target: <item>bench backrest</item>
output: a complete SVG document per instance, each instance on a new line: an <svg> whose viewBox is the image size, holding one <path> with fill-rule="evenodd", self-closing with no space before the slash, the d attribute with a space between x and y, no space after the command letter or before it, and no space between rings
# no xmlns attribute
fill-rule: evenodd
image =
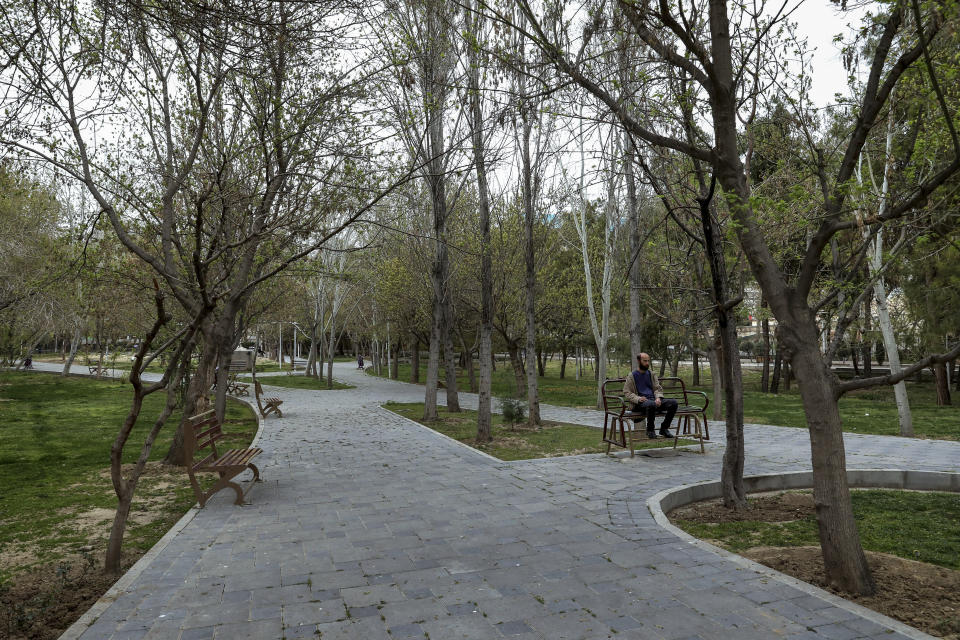
<svg viewBox="0 0 960 640"><path fill-rule="evenodd" d="M683 380L678 377L664 377L659 379L663 390L664 398L671 398L677 400L680 405L684 405L689 404L687 400L687 394Z"/></svg>
<svg viewBox="0 0 960 640"><path fill-rule="evenodd" d="M215 408L203 413L191 417L188 421L184 431L185 447L187 459L191 461L192 467L197 468L219 458L215 442L224 437L220 423L217 419ZM200 460L192 462L197 453L209 447L210 452Z"/></svg>
<svg viewBox="0 0 960 640"><path fill-rule="evenodd" d="M617 378L613 379L607 379L603 381L602 395L603 407L604 411L618 411L623 405L622 395L625 378Z"/></svg>
<svg viewBox="0 0 960 640"><path fill-rule="evenodd" d="M623 386L625 382L625 378L606 379L603 384L603 400L604 410L617 409L622 405ZM687 399L687 394L683 380L677 377L664 377L658 379L663 389L664 398L676 399L680 405L690 404Z"/></svg>

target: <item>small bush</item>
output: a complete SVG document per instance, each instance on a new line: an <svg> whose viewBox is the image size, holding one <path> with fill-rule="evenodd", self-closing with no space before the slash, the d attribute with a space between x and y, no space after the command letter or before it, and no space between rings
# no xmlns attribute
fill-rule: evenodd
<svg viewBox="0 0 960 640"><path fill-rule="evenodd" d="M525 420L525 413L526 407L523 401L511 398L502 398L500 401L501 405L501 409L504 421L513 424L517 424Z"/></svg>

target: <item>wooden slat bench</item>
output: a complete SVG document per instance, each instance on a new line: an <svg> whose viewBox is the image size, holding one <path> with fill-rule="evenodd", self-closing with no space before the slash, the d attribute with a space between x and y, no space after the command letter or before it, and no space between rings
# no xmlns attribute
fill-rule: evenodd
<svg viewBox="0 0 960 640"><path fill-rule="evenodd" d="M282 413L279 408L283 401L276 397L264 397L262 387L259 380L255 380L255 392L257 404L262 417L266 418L268 414L276 412L277 416L282 418Z"/></svg>
<svg viewBox="0 0 960 640"><path fill-rule="evenodd" d="M604 424L602 441L607 443L606 453L609 454L612 445L629 449L631 457L635 456L634 437L634 420L639 417L642 424L646 420L646 414L629 411L630 404L623 399L624 378L604 380L602 393L604 416ZM686 393L702 394L706 401L706 395L701 392L686 391L682 381L677 378L660 378L665 398L673 398L678 400L678 409L675 415L674 444L672 448L676 449L680 437L695 439L700 443L701 453L705 452L703 441L709 439L708 432L705 437L700 428L701 414L705 423L706 419L704 413L706 406L701 407L687 403ZM679 382L683 392L682 401L677 395L675 380ZM689 423L693 419L693 430Z"/></svg>
<svg viewBox="0 0 960 640"><path fill-rule="evenodd" d="M260 479L259 469L250 461L262 452L261 448L232 449L219 454L216 447L216 441L224 437L214 409L191 417L188 421L184 435L188 475L201 509L210 497L222 489L230 487L236 492L235 504L241 505L246 494L232 479L247 469L253 470L253 478L247 491ZM200 472L214 472L219 474L219 478L209 490L203 491L196 476ZM210 453L195 462L194 457L201 451L208 448Z"/></svg>
<svg viewBox="0 0 960 640"><path fill-rule="evenodd" d="M228 376L226 386L228 394L239 396L249 396L249 384L239 381L235 373L230 373Z"/></svg>

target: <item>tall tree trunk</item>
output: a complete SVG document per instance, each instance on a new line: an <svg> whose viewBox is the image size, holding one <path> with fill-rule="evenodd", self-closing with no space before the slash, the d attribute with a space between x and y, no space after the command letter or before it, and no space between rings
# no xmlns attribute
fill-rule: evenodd
<svg viewBox="0 0 960 640"><path fill-rule="evenodd" d="M721 350L719 342L715 341L707 348L707 355L711 374L712 392L713 420L718 421L723 420L723 380L721 359L722 360Z"/></svg>
<svg viewBox="0 0 960 640"><path fill-rule="evenodd" d="M394 351L392 359L390 365L390 378L396 380L399 376L399 366L400 344L399 339L393 346Z"/></svg>
<svg viewBox="0 0 960 640"><path fill-rule="evenodd" d="M518 345L512 341L507 343L509 358L514 372L516 387L517 385L516 397L521 398L525 395L526 373Z"/></svg>
<svg viewBox="0 0 960 640"><path fill-rule="evenodd" d="M436 299L438 284L435 280L434 285L435 298L433 306L433 316L431 327L426 376L425 403L424 420L434 420L438 419L437 402L441 341L441 326L443 319L440 302Z"/></svg>
<svg viewBox="0 0 960 640"><path fill-rule="evenodd" d="M762 368L761 387L761 391L765 393L769 392L770 368L770 333L769 320L765 315L762 321L763 339Z"/></svg>
<svg viewBox="0 0 960 640"><path fill-rule="evenodd" d="M782 350L782 346L778 341L777 348L774 360L774 364L770 388L770 393L775 395L779 393L779 388L782 371L783 355Z"/></svg>
<svg viewBox="0 0 960 640"><path fill-rule="evenodd" d="M831 585L849 593L875 592L875 585L860 543L849 494L844 445L834 377L822 359L815 325L811 319L807 326L798 327L799 331L788 332L793 344L789 345L790 361L797 363L796 372L802 392L801 396L810 435L815 507L817 515L818 528L827 576Z"/></svg>
<svg viewBox="0 0 960 640"><path fill-rule="evenodd" d="M525 299L526 351L528 361L526 369L527 402L528 406L527 422L529 426L541 426L537 369L536 363L531 361L536 358L536 269L534 257L534 245L533 232L535 220L533 185L533 171L530 153L532 123L528 111L530 105L522 105L522 142L521 146L522 168L522 192L524 212Z"/></svg>
<svg viewBox="0 0 960 640"><path fill-rule="evenodd" d="M947 367L945 363L942 363L932 366L937 394L937 406L942 406L951 405L951 396L947 376Z"/></svg>
<svg viewBox="0 0 960 640"><path fill-rule="evenodd" d="M443 309L445 321L442 328L444 341L444 355L446 390L446 408L448 412L456 413L461 411L459 403L457 379L456 355L452 340L453 316L449 298L448 289L445 293L447 299ZM443 281L449 282L449 268Z"/></svg>
<svg viewBox="0 0 960 640"><path fill-rule="evenodd" d="M882 268L883 238L883 226L879 224L872 242L872 248L867 264L870 275L875 279L873 289L878 309L878 319L891 375L899 374L902 370L897 344L889 314L884 279L879 273ZM883 216L887 207L890 175L894 168L894 156L892 152L894 125L894 110L890 109L888 116L886 143L886 159L884 163L884 172L880 196L880 206L877 216ZM913 437L913 421L905 381L901 380L893 386L898 412L899 430L900 436ZM858 183L863 184L861 171L857 170ZM869 231L864 227L864 238L869 241Z"/></svg>
<svg viewBox="0 0 960 640"><path fill-rule="evenodd" d="M413 340L413 346L411 356L411 366L410 383L419 383L420 353L420 349L421 343L419 337L415 336Z"/></svg>
<svg viewBox="0 0 960 640"><path fill-rule="evenodd" d="M700 386L701 382L700 377L699 354L695 348L691 347L692 367L692 386L696 387Z"/></svg>
<svg viewBox="0 0 960 640"><path fill-rule="evenodd" d="M723 373L726 426L726 446L724 452L721 479L721 488L724 507L739 510L747 507L743 482L744 452L742 377L737 338L735 305L730 302L730 288L721 241L722 236L711 204L717 179L713 177L707 192L697 199L699 207L705 248L710 265L717 330L722 351L719 364Z"/></svg>
<svg viewBox="0 0 960 640"><path fill-rule="evenodd" d="M869 336L872 329L872 317L870 300L868 297L863 304L863 319L864 325L863 340L861 345L864 377L872 377L872 346L873 340Z"/></svg>
<svg viewBox="0 0 960 640"><path fill-rule="evenodd" d="M639 262L641 237L640 230L640 214L637 200L634 167L635 149L632 137L624 130L624 173L626 185L628 214L630 223L630 250L629 279L630 288L629 293L629 327L631 363L631 369L637 361L637 357L642 350L642 329L643 317L641 313L640 291L641 281L640 260Z"/></svg>
<svg viewBox="0 0 960 640"><path fill-rule="evenodd" d="M561 349L560 370L560 379L564 379L565 375L565 370L567 363L568 355L565 344Z"/></svg>

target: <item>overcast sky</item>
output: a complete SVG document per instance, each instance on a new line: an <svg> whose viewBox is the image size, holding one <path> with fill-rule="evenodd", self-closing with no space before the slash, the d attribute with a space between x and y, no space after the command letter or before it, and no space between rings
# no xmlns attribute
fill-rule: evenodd
<svg viewBox="0 0 960 640"><path fill-rule="evenodd" d="M826 0L805 0L791 17L798 23L799 33L807 37L811 49L817 49L813 53L813 66L811 98L814 104L822 107L835 102L834 95L838 92L845 95L848 93L846 76L840 55L840 45L833 42L834 36L841 33L848 37L850 30L848 24L858 25L864 10L851 10L841 13L836 10L836 5Z"/></svg>

